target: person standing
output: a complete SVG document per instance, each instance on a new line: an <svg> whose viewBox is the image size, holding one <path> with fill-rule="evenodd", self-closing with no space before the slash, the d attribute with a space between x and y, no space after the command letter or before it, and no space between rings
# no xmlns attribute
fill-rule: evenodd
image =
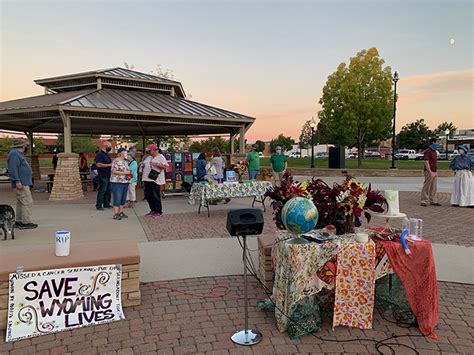
<svg viewBox="0 0 474 355"><path fill-rule="evenodd" d="M88 172L89 170L87 159L83 152L79 153L79 171L82 172Z"/></svg>
<svg viewBox="0 0 474 355"><path fill-rule="evenodd" d="M127 155L127 150L124 148L119 148L117 152L117 157L113 160L111 168L111 175L110 180L111 184L111 188L113 196L113 205L114 211L113 220L120 220L128 217L123 211L126 200L129 182L132 177L132 175L128 165L128 163L125 159Z"/></svg>
<svg viewBox="0 0 474 355"><path fill-rule="evenodd" d="M206 155L205 153L201 153L198 157L196 161L196 177L198 182L205 181L206 175L207 175L206 166Z"/></svg>
<svg viewBox="0 0 474 355"><path fill-rule="evenodd" d="M270 161L271 165L272 172L273 178L273 183L275 187L281 187L281 183L283 175L285 172L287 168L287 162L288 158L287 156L283 154L281 146L277 146L275 150L275 154L272 154Z"/></svg>
<svg viewBox="0 0 474 355"><path fill-rule="evenodd" d="M427 205L442 206L437 200L437 150L439 146L437 143L438 139L436 138L431 138L429 142L430 144L428 148L424 152L424 178L425 176L423 187L421 193L421 206L429 206Z"/></svg>
<svg viewBox="0 0 474 355"><path fill-rule="evenodd" d="M247 158L249 173L249 179L251 180L255 180L260 170L260 159L259 155L257 151L258 149L258 145L254 144L252 146L252 150L247 154Z"/></svg>
<svg viewBox="0 0 474 355"><path fill-rule="evenodd" d="M458 148L459 155L454 156L450 164L451 169L453 169L455 173L455 179L453 188L453 192L451 196L451 203L453 206L470 207L474 207L474 179L470 170L474 170L474 163L467 154L469 149L464 145L459 145Z"/></svg>
<svg viewBox="0 0 474 355"><path fill-rule="evenodd" d="M165 170L168 166L168 163L165 157L160 153L156 144L149 144L146 149L149 155L143 162L144 166L142 180L144 182L145 196L151 211L144 216L159 218L163 213L161 199L161 186L165 184ZM152 178L151 175L158 173L156 179Z"/></svg>
<svg viewBox="0 0 474 355"><path fill-rule="evenodd" d="M21 229L33 229L38 227L38 225L32 222L32 216L33 200L30 189L33 184L32 177L32 170L24 155L26 153L29 143L23 139L14 139L13 144L7 158L8 170L12 188L15 189L17 203L16 208L16 220L15 227Z"/></svg>
<svg viewBox="0 0 474 355"><path fill-rule="evenodd" d="M213 156L211 160L211 167L212 165L215 169L216 173L215 175L215 179L217 180L217 183L221 183L223 182L224 174L224 164L219 148L215 147L214 149L213 147Z"/></svg>
<svg viewBox="0 0 474 355"><path fill-rule="evenodd" d="M113 208L110 204L111 198L111 188L110 181L112 161L111 157L108 155L112 150L110 141L104 141L101 146L101 149L97 152L96 157L96 163L98 174L98 183L99 183L97 196L96 203L96 209L100 211L104 210L106 208Z"/></svg>
<svg viewBox="0 0 474 355"><path fill-rule="evenodd" d="M132 177L129 184L127 195L127 203L126 207L131 208L133 208L135 203L136 203L136 187L138 179L138 165L135 158L135 152L131 149L130 149L127 156L128 166L131 172L132 176Z"/></svg>

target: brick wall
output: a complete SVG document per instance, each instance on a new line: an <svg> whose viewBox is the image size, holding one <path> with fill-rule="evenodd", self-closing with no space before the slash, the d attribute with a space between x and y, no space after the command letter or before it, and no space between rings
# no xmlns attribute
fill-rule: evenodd
<svg viewBox="0 0 474 355"><path fill-rule="evenodd" d="M122 270L121 292L122 306L125 307L136 306L141 304L141 297L139 279L139 264L131 264L129 265L123 265ZM7 319L8 295L8 281L0 281L0 330L6 329Z"/></svg>

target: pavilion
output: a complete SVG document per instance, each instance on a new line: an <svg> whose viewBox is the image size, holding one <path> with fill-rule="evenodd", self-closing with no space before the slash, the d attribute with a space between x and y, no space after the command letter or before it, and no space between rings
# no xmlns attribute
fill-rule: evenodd
<svg viewBox="0 0 474 355"><path fill-rule="evenodd" d="M32 143L34 133L64 133L64 149L63 158L67 158L66 154L72 153L71 134L95 134L138 135L144 137L149 136L220 135L230 135L231 156L234 152L234 139L239 136L239 153L244 153L245 143L245 134L254 122L255 118L192 101L186 99L184 88L180 82L153 75L117 67L110 69L105 69L35 80L36 84L44 87L45 95L30 97L8 101L0 102L0 129L21 132L27 135ZM72 163L75 156L68 155Z"/></svg>

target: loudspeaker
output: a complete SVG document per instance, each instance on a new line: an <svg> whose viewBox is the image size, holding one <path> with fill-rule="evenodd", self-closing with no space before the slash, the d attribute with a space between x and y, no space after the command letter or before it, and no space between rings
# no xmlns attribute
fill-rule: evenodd
<svg viewBox="0 0 474 355"><path fill-rule="evenodd" d="M260 209L252 209L243 209L229 210L227 218L227 223L226 227L231 236L238 236L257 235L261 234L263 230L264 220L262 212Z"/></svg>
<svg viewBox="0 0 474 355"><path fill-rule="evenodd" d="M345 148L343 147L329 147L329 152L328 167L338 169L345 168Z"/></svg>

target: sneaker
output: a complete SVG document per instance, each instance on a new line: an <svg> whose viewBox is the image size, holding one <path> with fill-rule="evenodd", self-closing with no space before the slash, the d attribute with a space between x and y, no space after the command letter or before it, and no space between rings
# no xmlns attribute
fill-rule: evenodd
<svg viewBox="0 0 474 355"><path fill-rule="evenodd" d="M102 207L105 209L110 209L114 207L110 205Z"/></svg>
<svg viewBox="0 0 474 355"><path fill-rule="evenodd" d="M121 214L120 212L120 217L123 218L128 218L128 216L122 212Z"/></svg>
<svg viewBox="0 0 474 355"><path fill-rule="evenodd" d="M114 214L113 219L116 220L121 220L122 219L120 215L121 214Z"/></svg>
<svg viewBox="0 0 474 355"><path fill-rule="evenodd" d="M151 217L155 214L154 213L153 211L148 212L150 213L145 214L145 217Z"/></svg>
<svg viewBox="0 0 474 355"><path fill-rule="evenodd" d="M19 228L22 229L34 229L38 227L38 224L32 223L22 223L21 227Z"/></svg>
<svg viewBox="0 0 474 355"><path fill-rule="evenodd" d="M152 216L152 217L157 218L161 217L162 215L162 213L156 212L154 212Z"/></svg>
<svg viewBox="0 0 474 355"><path fill-rule="evenodd" d="M443 205L437 202L433 203L431 203L431 205L436 206L441 206Z"/></svg>
<svg viewBox="0 0 474 355"><path fill-rule="evenodd" d="M100 207L96 207L96 210L99 211L104 211L104 208Z"/></svg>

